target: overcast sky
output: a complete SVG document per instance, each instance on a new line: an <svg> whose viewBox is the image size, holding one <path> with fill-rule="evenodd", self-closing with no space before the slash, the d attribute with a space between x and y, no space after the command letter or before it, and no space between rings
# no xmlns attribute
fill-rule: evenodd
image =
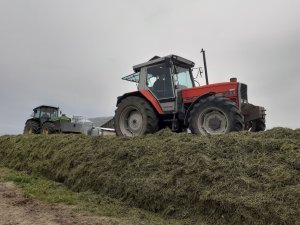
<svg viewBox="0 0 300 225"><path fill-rule="evenodd" d="M117 96L136 89L135 85L120 79L133 72L132 66L146 61L155 55L164 56L170 54L176 54L191 60L202 67L201 48L206 49L209 79L211 83L228 81L230 77L237 77L239 81L248 84L248 98L251 103L263 106L267 109L267 129L276 126L300 128L300 76L300 1L296 0L217 0L147 0L106 1L96 0L0 0L0 135L22 133L26 119L28 119L34 107L43 104L58 106L69 116L80 115L87 117L107 116L114 115Z"/></svg>

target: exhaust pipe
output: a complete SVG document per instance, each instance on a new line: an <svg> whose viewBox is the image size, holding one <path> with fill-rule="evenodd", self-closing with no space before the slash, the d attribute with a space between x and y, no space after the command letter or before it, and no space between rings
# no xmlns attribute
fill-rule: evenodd
<svg viewBox="0 0 300 225"><path fill-rule="evenodd" d="M203 56L204 68L205 72L206 84L207 86L209 84L208 80L208 76L207 69L206 61L205 50L204 52L203 47L201 51L201 52Z"/></svg>

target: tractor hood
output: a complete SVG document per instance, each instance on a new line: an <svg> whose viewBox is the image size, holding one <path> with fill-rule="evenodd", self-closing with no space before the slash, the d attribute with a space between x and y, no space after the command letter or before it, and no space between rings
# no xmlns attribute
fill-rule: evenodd
<svg viewBox="0 0 300 225"><path fill-rule="evenodd" d="M183 100L185 103L194 101L200 96L202 96L209 93L221 93L225 95L226 97L235 98L236 98L237 101L238 88L239 84L238 82L226 82L222 83L219 83L207 85L205 85L198 87L183 89L182 92L182 96Z"/></svg>

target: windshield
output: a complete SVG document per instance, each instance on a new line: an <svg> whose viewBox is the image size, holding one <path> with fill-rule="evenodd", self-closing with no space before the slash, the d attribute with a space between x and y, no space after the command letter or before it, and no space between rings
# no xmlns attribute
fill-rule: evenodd
<svg viewBox="0 0 300 225"><path fill-rule="evenodd" d="M54 108L43 107L41 108L35 109L34 112L33 117L36 118L46 117L49 118L54 118L58 117L58 109Z"/></svg>
<svg viewBox="0 0 300 225"><path fill-rule="evenodd" d="M41 108L40 110L41 114L40 112L40 117L56 118L58 117L58 109L45 107L46 108Z"/></svg>
<svg viewBox="0 0 300 225"><path fill-rule="evenodd" d="M175 73L173 77L174 79L175 85L177 88L178 89L192 88L193 86L192 77L189 68L179 67L180 66L175 66Z"/></svg>

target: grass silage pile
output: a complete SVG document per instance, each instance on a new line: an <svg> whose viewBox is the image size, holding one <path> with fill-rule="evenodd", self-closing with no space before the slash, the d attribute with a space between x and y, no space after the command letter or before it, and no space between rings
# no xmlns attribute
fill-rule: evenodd
<svg viewBox="0 0 300 225"><path fill-rule="evenodd" d="M90 137L78 135L20 136L0 136L0 163L8 167L33 173L38 173L49 178L63 183L72 189L78 191L91 190L121 200L127 204L161 214L169 217L194 221L204 221L210 224L299 224L300 218L300 129L294 130L278 128L256 134L247 132L213 136L199 136L187 134L178 134L165 130L153 135L133 138L117 137Z"/></svg>

